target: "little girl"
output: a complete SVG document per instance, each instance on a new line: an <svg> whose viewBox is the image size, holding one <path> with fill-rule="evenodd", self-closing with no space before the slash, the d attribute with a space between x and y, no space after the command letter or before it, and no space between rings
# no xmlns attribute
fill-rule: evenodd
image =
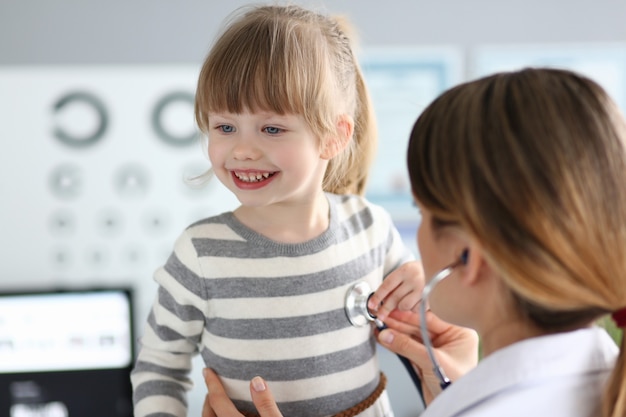
<svg viewBox="0 0 626 417"><path fill-rule="evenodd" d="M201 354L205 363L219 374L229 395L242 412L253 412L247 382L257 374L266 378L284 414L299 417L332 415L391 416L384 376L380 372L371 327L353 328L343 311L346 292L357 281L367 281L372 288L378 288L385 277L386 295L384 310L415 307L423 283L420 266L405 247L388 214L362 197L375 148L375 125L367 91L346 32L336 20L296 6L256 6L233 20L215 43L203 65L198 82L195 113L199 127L208 138L208 152L212 167L200 180L215 175L242 203L237 209L192 224L181 234L167 263L154 274L159 290L141 340L141 346L133 373L135 416L185 416L192 356Z"/></svg>

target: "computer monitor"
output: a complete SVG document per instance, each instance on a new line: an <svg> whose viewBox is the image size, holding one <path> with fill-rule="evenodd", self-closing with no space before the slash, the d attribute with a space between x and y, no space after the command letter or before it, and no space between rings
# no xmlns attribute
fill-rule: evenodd
<svg viewBox="0 0 626 417"><path fill-rule="evenodd" d="M134 359L133 304L131 288L91 288L85 289L23 291L0 292L0 417L132 417L132 391L129 375Z"/></svg>

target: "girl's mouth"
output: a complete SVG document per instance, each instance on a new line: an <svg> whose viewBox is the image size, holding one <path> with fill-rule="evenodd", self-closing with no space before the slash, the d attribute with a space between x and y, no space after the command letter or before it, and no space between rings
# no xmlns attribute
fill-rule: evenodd
<svg viewBox="0 0 626 417"><path fill-rule="evenodd" d="M233 175L239 180L246 183L254 183L263 181L275 175L275 172L241 172L233 171Z"/></svg>

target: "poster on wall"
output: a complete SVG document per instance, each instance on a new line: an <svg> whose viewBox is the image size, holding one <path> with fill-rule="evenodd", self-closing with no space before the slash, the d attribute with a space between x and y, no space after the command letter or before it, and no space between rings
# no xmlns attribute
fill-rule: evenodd
<svg viewBox="0 0 626 417"><path fill-rule="evenodd" d="M419 216L412 201L406 166L406 149L410 132L415 121L424 108L444 90L460 82L464 77L463 54L459 48L442 46L438 47L374 48L366 49L361 59L364 76L370 92L377 120L378 134L378 150L370 175L366 196L372 201L387 209L407 244L416 252L415 233L419 220Z"/></svg>
<svg viewBox="0 0 626 417"><path fill-rule="evenodd" d="M495 72L540 66L568 69L579 72L593 79L604 87L622 110L626 112L626 43L575 43L573 44L538 44L484 45L475 49L472 54L473 59L472 74L473 78Z"/></svg>

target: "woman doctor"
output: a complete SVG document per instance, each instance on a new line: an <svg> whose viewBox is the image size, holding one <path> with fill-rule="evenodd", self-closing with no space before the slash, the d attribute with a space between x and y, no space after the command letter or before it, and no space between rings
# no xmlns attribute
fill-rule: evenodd
<svg viewBox="0 0 626 417"><path fill-rule="evenodd" d="M493 75L454 87L435 100L419 117L411 134L408 150L408 167L414 198L423 218L416 236L425 273L427 302L431 309L424 318L427 339L422 338L419 316L411 312L377 310L376 315L390 327L377 335L380 344L410 359L422 378L427 407L422 417L475 416L626 417L626 365L624 336L619 349L605 331L592 323L610 313L620 329L626 327L626 121L604 90L592 80L570 71L538 68ZM209 390L203 416L239 416L212 370L204 372ZM251 393L262 417L280 416L265 380L258 377L251 381ZM385 299L393 286L383 284L370 299L373 309ZM477 342L469 327L480 336L482 360L474 367ZM426 346L432 346L439 376L434 372Z"/></svg>

